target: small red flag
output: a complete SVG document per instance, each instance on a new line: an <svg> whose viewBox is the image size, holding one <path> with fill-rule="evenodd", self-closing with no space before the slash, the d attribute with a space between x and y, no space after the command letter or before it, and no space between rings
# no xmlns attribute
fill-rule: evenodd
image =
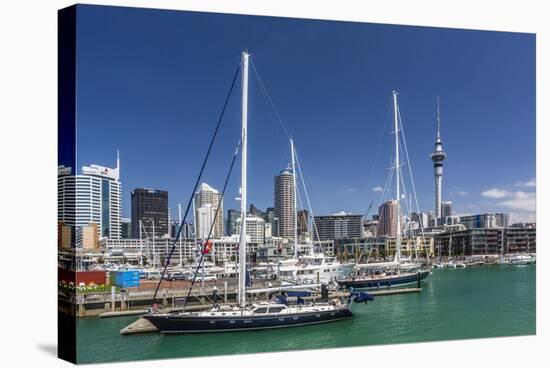
<svg viewBox="0 0 550 368"><path fill-rule="evenodd" d="M211 252L212 248L212 243L213 242L209 241L205 244L204 244L202 253L205 254L209 254Z"/></svg>

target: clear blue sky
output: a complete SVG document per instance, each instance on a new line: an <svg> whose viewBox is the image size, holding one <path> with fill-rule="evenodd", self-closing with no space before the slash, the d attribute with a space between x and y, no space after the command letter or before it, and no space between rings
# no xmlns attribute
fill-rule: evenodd
<svg viewBox="0 0 550 368"><path fill-rule="evenodd" d="M78 167L93 163L114 167L117 148L120 152L124 216L130 216L130 193L133 188L148 187L168 190L172 216L177 216L177 204L187 201L242 50L247 48L286 126L293 136L307 175L305 179L315 214L327 214L342 210L364 214L371 200L377 205L380 195L372 189L385 183L392 148L388 126L384 129L392 91L397 89L421 210L433 210L433 165L429 158L435 135L436 96L440 96L443 146L448 155L443 181L443 199L453 201L455 214L491 211L511 212L514 220L534 220L535 136L535 36L530 34L473 31L372 24L92 6L81 6L78 11L77 79ZM249 130L249 202L262 209L273 205L273 177L291 160L285 134L272 118L251 70ZM203 180L220 190L240 132L240 84L230 102L221 133ZM225 208L235 208L240 164L236 167L225 201ZM382 136L379 158L374 160Z"/></svg>

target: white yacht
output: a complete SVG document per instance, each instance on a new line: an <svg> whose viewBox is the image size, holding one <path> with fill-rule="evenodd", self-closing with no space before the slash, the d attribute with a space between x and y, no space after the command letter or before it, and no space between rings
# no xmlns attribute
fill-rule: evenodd
<svg viewBox="0 0 550 368"><path fill-rule="evenodd" d="M308 283L327 283L348 275L354 267L354 263L343 263L337 260L333 257L325 256L322 251L313 251L309 254L299 256L296 262L288 264L282 264L278 265L277 274L282 281L295 284Z"/></svg>
<svg viewBox="0 0 550 368"><path fill-rule="evenodd" d="M503 264L514 265L526 265L535 264L536 262L536 257L532 255L526 254L515 254L507 256L504 260Z"/></svg>

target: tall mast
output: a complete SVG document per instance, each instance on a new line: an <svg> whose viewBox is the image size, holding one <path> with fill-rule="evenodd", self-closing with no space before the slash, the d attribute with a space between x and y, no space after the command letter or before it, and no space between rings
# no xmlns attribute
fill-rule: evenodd
<svg viewBox="0 0 550 368"><path fill-rule="evenodd" d="M155 225L154 218L152 218L152 224L153 242L153 266L155 269L156 265L156 252L155 235Z"/></svg>
<svg viewBox="0 0 550 368"><path fill-rule="evenodd" d="M143 267L143 251L142 234L142 227L141 220L142 219L138 220L139 224L139 233L140 251L140 266Z"/></svg>
<svg viewBox="0 0 550 368"><path fill-rule="evenodd" d="M396 247L396 260L399 264L401 253L401 230L400 207L400 173L399 150L399 135L397 101L397 92L393 90L394 110L394 122L395 144L395 153L396 157L395 161L396 179L397 215L397 224Z"/></svg>
<svg viewBox="0 0 550 368"><path fill-rule="evenodd" d="M246 226L247 196L247 120L248 98L248 72L249 54L243 50L241 63L242 71L242 132L241 143L242 147L241 162L241 227L239 249L239 265L238 274L239 278L238 293L238 301L240 306L243 307L246 305L246 293L245 289L246 285Z"/></svg>
<svg viewBox="0 0 550 368"><path fill-rule="evenodd" d="M290 138L291 150L291 160L293 179L293 195L294 199L293 203L294 211L294 222L293 226L294 230L294 259L297 259L298 254L298 250L297 223L297 194L296 179L295 160L295 156L293 140L294 139Z"/></svg>
<svg viewBox="0 0 550 368"><path fill-rule="evenodd" d="M183 234L180 233L179 242L179 262L180 268L183 264L182 251L182 240ZM181 204L178 203L178 221L180 225L180 227L183 226L182 223L182 217Z"/></svg>

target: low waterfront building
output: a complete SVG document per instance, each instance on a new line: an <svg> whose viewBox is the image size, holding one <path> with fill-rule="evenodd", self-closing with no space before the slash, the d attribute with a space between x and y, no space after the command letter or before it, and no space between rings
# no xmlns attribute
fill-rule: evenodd
<svg viewBox="0 0 550 368"><path fill-rule="evenodd" d="M514 227L502 228L494 227L492 228L480 228L456 230L450 229L435 235L435 252L436 256L446 257L450 256L453 257L483 255L495 255L521 253L536 253L536 228L530 228Z"/></svg>
<svg viewBox="0 0 550 368"><path fill-rule="evenodd" d="M174 243L174 239L170 238L144 238L140 239L108 239L101 244L105 252L106 259L112 261L126 262L134 264L138 264L142 259L144 264L153 265L153 263L158 266L163 265L169 254L171 248ZM180 257L180 248L181 254L183 260L192 260L197 256L198 248L194 239L183 239L180 241L176 242L174 252L172 256L171 264L178 264Z"/></svg>
<svg viewBox="0 0 550 368"><path fill-rule="evenodd" d="M506 228L505 233L505 249L506 253L512 254L517 253L536 253L536 228L527 226L515 226Z"/></svg>
<svg viewBox="0 0 550 368"><path fill-rule="evenodd" d="M340 239L335 242L335 254L345 259L350 258L356 259L361 257L363 263L368 259L393 259L396 250L395 245L396 243L395 238L382 236L380 237L368 237L360 239ZM430 256L434 253L434 240L433 236L424 236L418 235L404 238L403 237L401 245L401 253L403 257L414 256L425 257L427 251Z"/></svg>

